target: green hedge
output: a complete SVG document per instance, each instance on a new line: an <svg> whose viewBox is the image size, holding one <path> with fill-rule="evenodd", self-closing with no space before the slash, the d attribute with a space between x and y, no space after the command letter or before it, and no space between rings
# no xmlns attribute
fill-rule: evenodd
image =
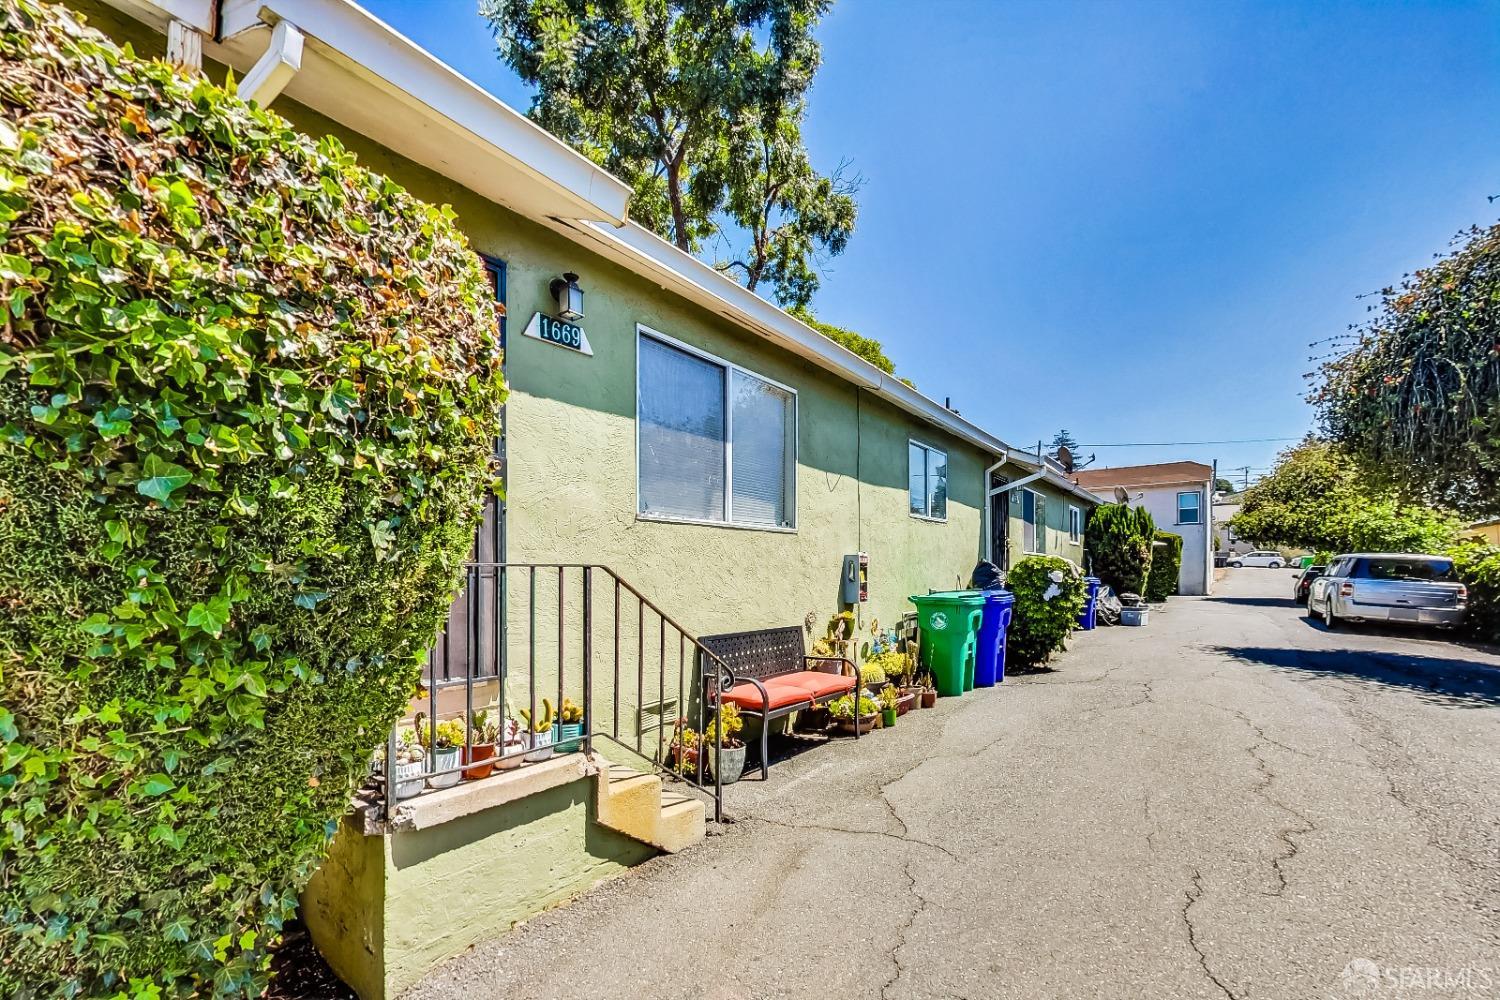
<svg viewBox="0 0 1500 1000"><path fill-rule="evenodd" d="M443 211L362 168L333 140L314 141L209 83L130 56L62 10L26 0L0 0L0 304L8 308L0 335L0 997L254 995L265 985L266 954L337 818L420 675L418 657L444 619L485 489L494 484L493 446L503 394L494 313L481 265Z"/></svg>
<svg viewBox="0 0 1500 1000"><path fill-rule="evenodd" d="M1151 514L1142 508L1133 508L1123 504L1107 504L1096 508L1087 521L1086 542L1093 573L1116 592L1144 595L1152 557L1152 545L1156 530Z"/></svg>
<svg viewBox="0 0 1500 1000"><path fill-rule="evenodd" d="M1026 670L1044 664L1056 650L1060 649L1071 630L1075 628L1086 603L1086 587L1075 566L1063 558L1050 556L1029 556L1019 560L1007 574L1007 587L1015 596L1013 615L1007 633L1006 670Z"/></svg>
<svg viewBox="0 0 1500 1000"><path fill-rule="evenodd" d="M1164 601L1177 591L1182 554L1183 539L1180 535L1158 530L1155 535L1152 558L1144 594L1147 600L1154 602Z"/></svg>
<svg viewBox="0 0 1500 1000"><path fill-rule="evenodd" d="M1448 551L1453 559L1456 573L1468 588L1468 610L1466 618L1466 630L1484 641L1500 642L1500 548L1479 540L1459 542Z"/></svg>

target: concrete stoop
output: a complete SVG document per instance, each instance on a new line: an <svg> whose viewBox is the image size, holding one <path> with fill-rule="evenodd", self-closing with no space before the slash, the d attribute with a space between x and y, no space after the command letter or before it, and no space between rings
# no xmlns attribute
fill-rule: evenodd
<svg viewBox="0 0 1500 1000"><path fill-rule="evenodd" d="M604 762L607 766L596 780L595 820L600 824L666 853L677 853L701 841L706 833L706 808L701 800L666 790L661 776L639 771L625 765Z"/></svg>
<svg viewBox="0 0 1500 1000"><path fill-rule="evenodd" d="M573 899L588 888L662 852L676 853L704 839L706 811L702 801L665 790L661 777L582 753L563 755L510 772L432 792L402 802L388 823L369 805L345 817L325 859L302 895L301 913L316 945L333 969L364 1000L391 1000L449 959L482 942L502 936L517 923Z"/></svg>

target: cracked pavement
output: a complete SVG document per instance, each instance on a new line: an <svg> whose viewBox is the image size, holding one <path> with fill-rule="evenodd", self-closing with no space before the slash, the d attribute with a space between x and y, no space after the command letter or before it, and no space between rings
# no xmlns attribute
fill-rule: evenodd
<svg viewBox="0 0 1500 1000"><path fill-rule="evenodd" d="M1349 996L1500 997L1500 655L1427 633L1313 626L1290 601L1291 571L1231 570L1214 598L1175 598L1143 628L1078 633L1052 673L1022 677L903 717L896 729L785 754L764 784L755 772L726 792L727 823L688 853L656 859L449 963L411 991L410 997L848 997L1333 998ZM1379 987L1341 980L1345 965L1363 958L1398 978Z"/></svg>

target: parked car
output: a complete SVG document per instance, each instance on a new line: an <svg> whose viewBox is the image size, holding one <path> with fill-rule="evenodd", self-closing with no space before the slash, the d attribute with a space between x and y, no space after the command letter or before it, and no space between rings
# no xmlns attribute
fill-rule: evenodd
<svg viewBox="0 0 1500 1000"><path fill-rule="evenodd" d="M1294 586L1294 600L1298 603L1307 603L1312 582L1324 573L1326 566L1322 565L1311 565L1301 570L1296 579Z"/></svg>
<svg viewBox="0 0 1500 1000"><path fill-rule="evenodd" d="M1311 582L1306 612L1309 618L1322 617L1331 629L1342 622L1374 621L1421 624L1450 628L1461 625L1467 610L1467 589L1456 577L1452 560L1443 556L1420 554L1360 553L1337 556L1328 566L1323 575Z"/></svg>
<svg viewBox="0 0 1500 1000"><path fill-rule="evenodd" d="M1286 565L1286 561L1279 552L1268 550L1258 550L1239 555L1229 557L1228 566L1233 568L1248 567L1264 567L1274 569L1278 569Z"/></svg>

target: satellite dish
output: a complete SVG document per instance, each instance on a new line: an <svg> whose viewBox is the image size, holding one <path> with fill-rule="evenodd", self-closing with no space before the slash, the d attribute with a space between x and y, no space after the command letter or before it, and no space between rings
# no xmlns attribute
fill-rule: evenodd
<svg viewBox="0 0 1500 1000"><path fill-rule="evenodd" d="M1113 494L1117 503L1128 503L1130 499L1129 493L1123 486L1115 486L1113 490Z"/></svg>
<svg viewBox="0 0 1500 1000"><path fill-rule="evenodd" d="M1072 472L1073 466L1073 457L1071 451L1064 445L1058 447L1056 455L1056 460L1065 469Z"/></svg>

